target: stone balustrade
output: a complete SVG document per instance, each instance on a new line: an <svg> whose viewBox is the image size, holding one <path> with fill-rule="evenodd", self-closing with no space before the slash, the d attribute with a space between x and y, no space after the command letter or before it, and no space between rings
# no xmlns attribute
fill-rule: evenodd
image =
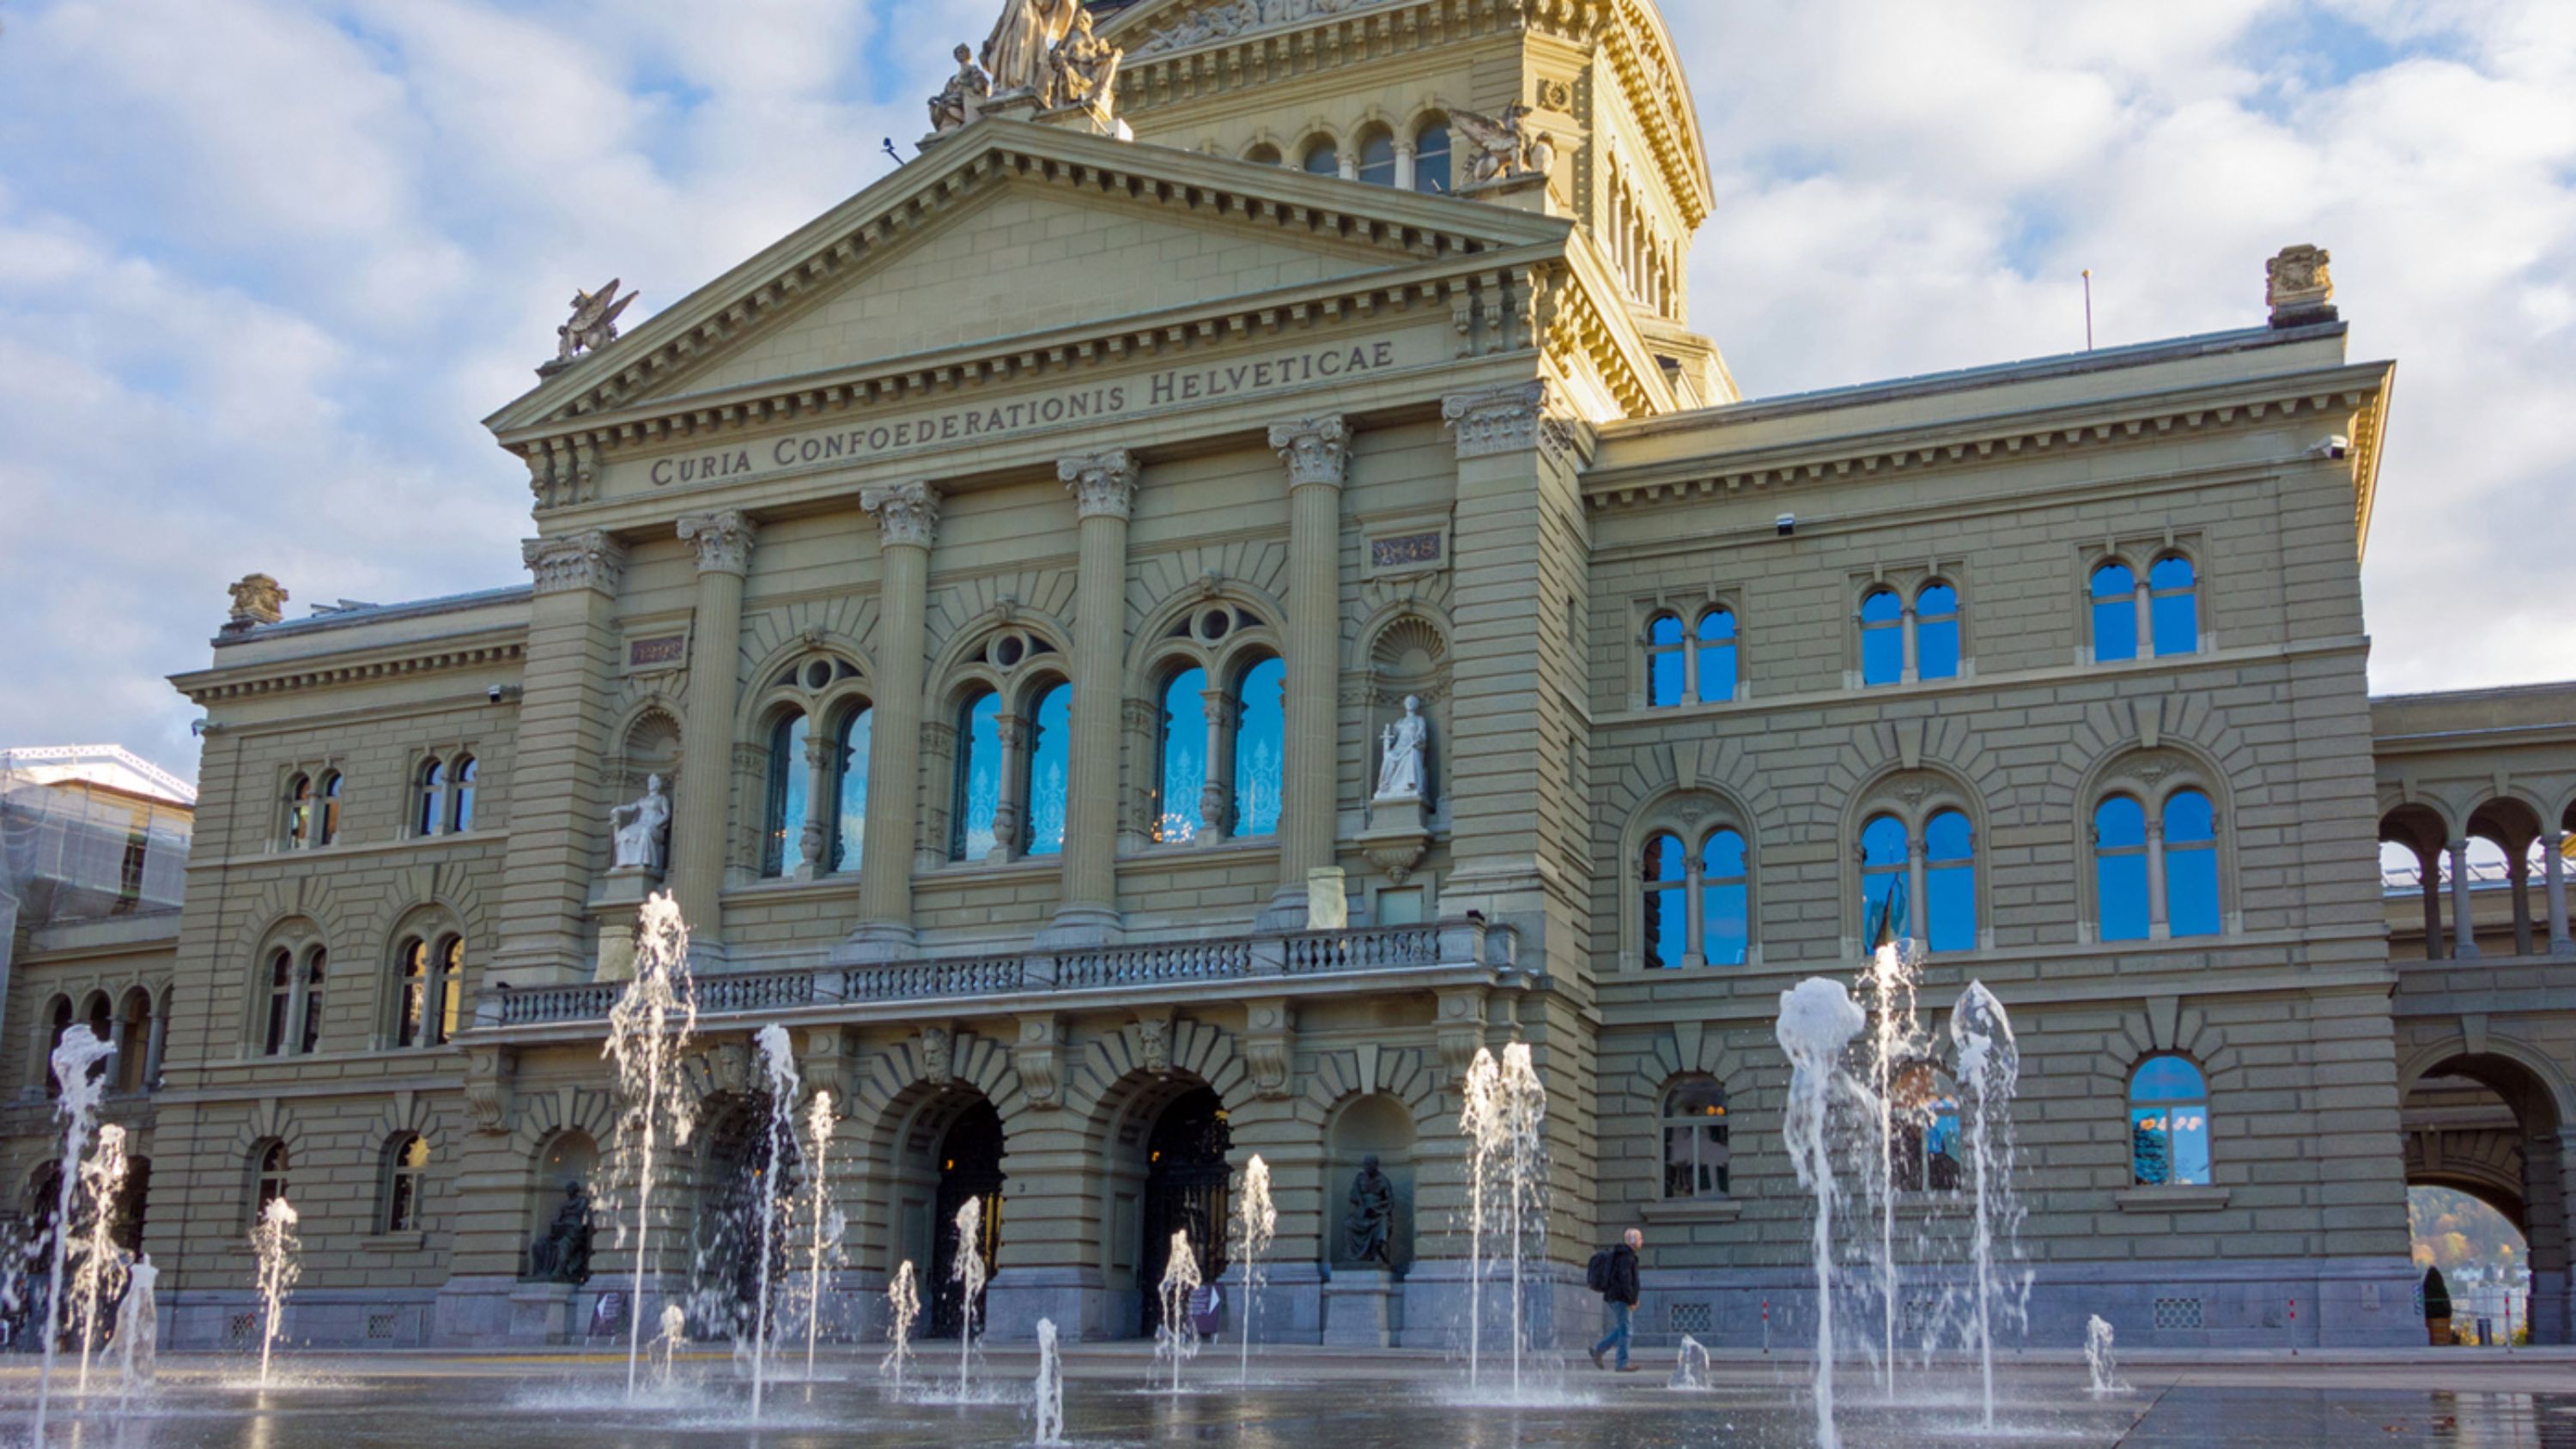
<svg viewBox="0 0 2576 1449"><path fill-rule="evenodd" d="M1473 919L1423 925L1190 939L1075 950L937 958L879 964L710 974L695 979L697 1009L701 1019L847 1004L982 1001L1078 992L1112 992L1284 977L1305 978L1431 968L1502 969L1514 966L1514 933ZM485 994L476 1013L477 1029L537 1027L605 1020L623 987L613 982L532 988L497 987Z"/></svg>

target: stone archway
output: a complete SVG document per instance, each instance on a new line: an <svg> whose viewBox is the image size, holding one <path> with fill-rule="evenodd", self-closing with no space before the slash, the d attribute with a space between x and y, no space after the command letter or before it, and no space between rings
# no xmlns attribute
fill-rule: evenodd
<svg viewBox="0 0 2576 1449"><path fill-rule="evenodd" d="M952 1102L926 1166L932 1192L928 1226L932 1244L927 1260L930 1281L921 1286L929 1315L928 1337L947 1338L961 1334L971 1305L973 1321L986 1322L984 1293L969 1306L956 1273L965 1244L958 1219L968 1201L980 1204L980 1230L973 1245L985 1266L986 1283L998 1262L1004 1225L1005 1135L1000 1116L989 1101L978 1094Z"/></svg>
<svg viewBox="0 0 2576 1449"><path fill-rule="evenodd" d="M2487 1201L2524 1232L2531 1275L2529 1319L2535 1344L2565 1344L2576 1338L2570 1324L2571 1209L2566 1124L2554 1086L2530 1066L2491 1047L2436 1059L2409 1079L2402 1109L2408 1186L2447 1186Z"/></svg>
<svg viewBox="0 0 2576 1449"><path fill-rule="evenodd" d="M792 1204L799 1195L803 1148L794 1130L774 1138L769 1126L774 1100L764 1090L717 1094L700 1107L694 1202L687 1237L692 1272L688 1306L691 1336L700 1339L747 1336L755 1325L763 1265L761 1215L764 1203ZM767 1268L773 1291L771 1313L775 1318L791 1266L787 1234L770 1235ZM773 1173L776 1177L775 1198L769 1195Z"/></svg>
<svg viewBox="0 0 2576 1449"><path fill-rule="evenodd" d="M1231 1194L1231 1135L1223 1099L1203 1085L1184 1092L1161 1108L1147 1137L1140 1192L1139 1288L1142 1294L1141 1332L1150 1337L1162 1324L1162 1306L1158 1289L1171 1260L1176 1234L1186 1234L1202 1282L1214 1282L1227 1269Z"/></svg>

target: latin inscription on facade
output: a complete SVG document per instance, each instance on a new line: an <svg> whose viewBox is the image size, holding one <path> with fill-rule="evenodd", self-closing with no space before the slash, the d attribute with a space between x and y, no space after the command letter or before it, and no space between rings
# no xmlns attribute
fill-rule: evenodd
<svg viewBox="0 0 2576 1449"><path fill-rule="evenodd" d="M747 478L788 469L866 460L909 449L977 440L1043 429L1383 372L1398 367L1398 343L1390 339L1317 349L1259 360L1167 369L1135 379L1003 403L959 408L901 421L795 434L755 444L731 446L654 460L648 473L653 487L673 487Z"/></svg>

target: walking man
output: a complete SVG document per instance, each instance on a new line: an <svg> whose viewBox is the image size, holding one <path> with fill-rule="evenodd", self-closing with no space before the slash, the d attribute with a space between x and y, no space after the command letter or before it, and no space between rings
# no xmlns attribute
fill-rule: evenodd
<svg viewBox="0 0 2576 1449"><path fill-rule="evenodd" d="M1603 1295L1611 1323L1607 1334L1589 1351L1596 1368L1605 1368L1604 1355L1616 1347L1615 1372L1627 1373L1636 1371L1629 1362L1633 1311L1640 1300L1639 1254L1643 1246L1643 1232L1631 1227L1618 1244L1597 1254L1589 1274L1593 1287Z"/></svg>

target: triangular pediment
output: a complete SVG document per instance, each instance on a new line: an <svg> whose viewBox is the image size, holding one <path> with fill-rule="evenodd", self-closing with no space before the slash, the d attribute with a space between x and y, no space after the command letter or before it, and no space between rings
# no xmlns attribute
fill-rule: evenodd
<svg viewBox="0 0 2576 1449"><path fill-rule="evenodd" d="M1277 168L990 118L945 140L917 160L594 354L578 359L486 422L504 439L603 414L710 405L756 390L973 350L1086 345L1066 338L1089 327L1109 336L1128 318L1171 319L1352 279L1564 245L1571 229L1565 221L1473 202L1366 187Z"/></svg>

